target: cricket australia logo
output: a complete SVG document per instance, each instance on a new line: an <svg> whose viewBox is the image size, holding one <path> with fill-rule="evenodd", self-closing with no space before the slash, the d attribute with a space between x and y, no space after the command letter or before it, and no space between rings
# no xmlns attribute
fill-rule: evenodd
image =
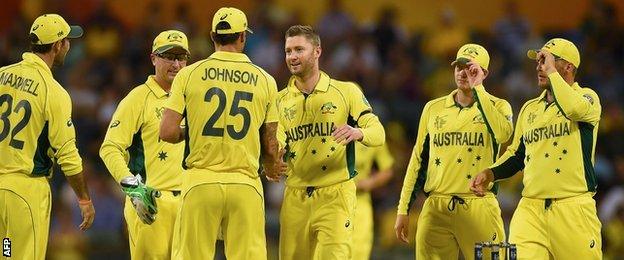
<svg viewBox="0 0 624 260"><path fill-rule="evenodd" d="M327 102L321 106L321 113L324 114L334 114L337 107L331 102Z"/></svg>
<svg viewBox="0 0 624 260"><path fill-rule="evenodd" d="M484 124L485 122L481 114L478 115L472 118L474 124Z"/></svg>
<svg viewBox="0 0 624 260"><path fill-rule="evenodd" d="M162 114L164 110L164 108L162 107L158 108L155 108L156 117L159 119L162 119Z"/></svg>
<svg viewBox="0 0 624 260"><path fill-rule="evenodd" d="M293 120L294 119L296 114L296 110L295 105L294 105L289 108L284 108L283 112L283 116L287 119L289 120Z"/></svg>
<svg viewBox="0 0 624 260"><path fill-rule="evenodd" d="M464 49L462 53L465 55L473 58L479 55L479 54L476 48L474 47L468 47Z"/></svg>
<svg viewBox="0 0 624 260"><path fill-rule="evenodd" d="M171 33L170 33L167 38L170 42L182 42L182 38L183 38L179 33L175 32Z"/></svg>
<svg viewBox="0 0 624 260"><path fill-rule="evenodd" d="M549 49L555 46L556 46L555 41L553 40L551 40L547 42L544 46L544 48Z"/></svg>
<svg viewBox="0 0 624 260"><path fill-rule="evenodd" d="M434 123L434 126L439 130L441 130L443 128L447 121L444 119L446 116L446 115L444 116L436 116Z"/></svg>

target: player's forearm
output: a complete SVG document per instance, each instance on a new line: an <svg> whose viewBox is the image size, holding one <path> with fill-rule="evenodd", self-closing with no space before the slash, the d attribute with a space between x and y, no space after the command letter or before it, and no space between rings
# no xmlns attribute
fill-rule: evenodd
<svg viewBox="0 0 624 260"><path fill-rule="evenodd" d="M383 186L388 183L388 181L392 178L393 174L393 173L392 169L387 169L385 170L379 171L371 176L370 179L372 184L370 188L372 190Z"/></svg>
<svg viewBox="0 0 624 260"><path fill-rule="evenodd" d="M586 114L592 112L592 105L581 93L574 90L561 76L557 71L548 75L549 81L550 79L551 88L555 101L559 108L561 109L565 116L573 120L577 120Z"/></svg>
<svg viewBox="0 0 624 260"><path fill-rule="evenodd" d="M132 175L127 166L127 163L125 159L122 151L120 147L109 141L105 140L100 150L99 154L109 172L118 183L124 178Z"/></svg>
<svg viewBox="0 0 624 260"><path fill-rule="evenodd" d="M279 159L279 143L276 136L277 132L278 125L275 121L271 123L267 123L262 126L260 130L261 136L261 141L262 153L263 159L265 163L273 163Z"/></svg>
<svg viewBox="0 0 624 260"><path fill-rule="evenodd" d="M505 112L498 110L490 98L489 95L485 90L483 85L477 85L473 90L479 109L489 130L491 130L498 144L499 143L503 143L509 140L513 132L513 126L511 120L511 108L508 104L504 104L510 107L504 107Z"/></svg>
<svg viewBox="0 0 624 260"><path fill-rule="evenodd" d="M77 197L80 201L89 201L90 197L85 178L83 173L79 173L71 176L66 176L67 180Z"/></svg>
<svg viewBox="0 0 624 260"><path fill-rule="evenodd" d="M497 160L495 164L489 168L492 172L494 176L494 180L498 180L505 179L511 177L524 168L524 155L515 150L515 152L508 150L502 157Z"/></svg>
<svg viewBox="0 0 624 260"><path fill-rule="evenodd" d="M167 108L163 113L162 120L160 126L159 136L161 140L170 143L179 143L185 139L185 131L180 125L182 119L182 115L173 110Z"/></svg>
<svg viewBox="0 0 624 260"><path fill-rule="evenodd" d="M361 143L369 147L382 146L385 142L385 131L377 116L371 113L363 115L358 119L358 127L359 125L362 132L363 136Z"/></svg>

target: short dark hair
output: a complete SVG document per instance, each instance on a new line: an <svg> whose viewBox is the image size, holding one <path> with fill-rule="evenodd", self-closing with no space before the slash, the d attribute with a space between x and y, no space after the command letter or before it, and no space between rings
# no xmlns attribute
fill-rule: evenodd
<svg viewBox="0 0 624 260"><path fill-rule="evenodd" d="M235 43L238 38L240 37L241 33L241 32L234 33L228 34L219 34L213 31L212 35L212 39L219 45L226 45ZM227 22L223 21L217 24L216 28L217 30L230 29L230 25Z"/></svg>
<svg viewBox="0 0 624 260"><path fill-rule="evenodd" d="M47 53L51 51L53 43L47 44L34 44L40 40L36 34L32 33L31 32L29 36L30 44L30 50L35 53Z"/></svg>
<svg viewBox="0 0 624 260"><path fill-rule="evenodd" d="M310 41L313 45L317 46L321 46L321 42L319 34L310 26L308 25L295 25L293 26L292 26L287 30L285 34L285 38L297 36L303 36Z"/></svg>

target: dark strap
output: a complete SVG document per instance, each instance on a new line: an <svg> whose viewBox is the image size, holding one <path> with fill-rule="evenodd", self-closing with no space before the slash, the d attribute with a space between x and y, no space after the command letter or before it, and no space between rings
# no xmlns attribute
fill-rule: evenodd
<svg viewBox="0 0 624 260"><path fill-rule="evenodd" d="M447 208L449 211L453 211L455 209L456 203L463 204L461 205L465 204L465 200L460 197L453 195L448 205L447 204Z"/></svg>

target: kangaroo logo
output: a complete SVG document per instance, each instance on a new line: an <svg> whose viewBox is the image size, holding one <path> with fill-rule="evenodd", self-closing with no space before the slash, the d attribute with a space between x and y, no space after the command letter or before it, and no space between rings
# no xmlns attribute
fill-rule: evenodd
<svg viewBox="0 0 624 260"><path fill-rule="evenodd" d="M182 36L178 33L176 32L172 32L174 33L170 33L167 38L170 42L181 42L183 37L184 36Z"/></svg>

